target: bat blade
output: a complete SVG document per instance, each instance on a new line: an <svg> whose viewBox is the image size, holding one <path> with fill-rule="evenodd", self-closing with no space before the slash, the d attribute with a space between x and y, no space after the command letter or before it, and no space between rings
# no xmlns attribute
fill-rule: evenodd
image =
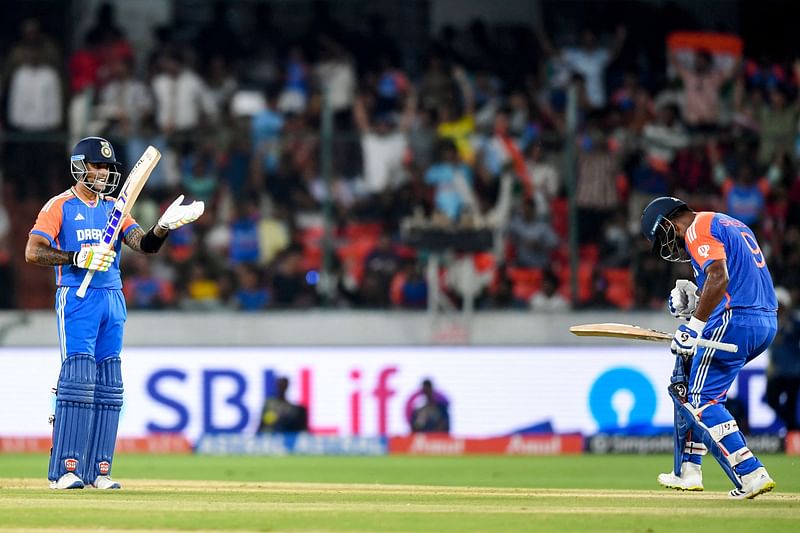
<svg viewBox="0 0 800 533"><path fill-rule="evenodd" d="M671 342L673 338L672 334L666 332L634 325L617 323L597 323L593 324L574 325L569 328L570 332L577 336L604 337L619 338L660 342ZM738 346L731 343L727 343L700 338L697 345L705 347L734 353L738 352Z"/></svg>
<svg viewBox="0 0 800 533"><path fill-rule="evenodd" d="M101 244L109 248L113 247L125 218L129 215L138 196L161 157L161 153L154 146L148 146L144 153L132 168L121 188L108 219L101 238ZM79 298L83 298L96 271L88 270L76 294Z"/></svg>
<svg viewBox="0 0 800 533"><path fill-rule="evenodd" d="M575 325L569 328L570 332L578 336L589 336L602 337L625 338L661 342L671 340L673 336L669 333L653 329L649 329L634 325L617 323L598 323L592 324Z"/></svg>

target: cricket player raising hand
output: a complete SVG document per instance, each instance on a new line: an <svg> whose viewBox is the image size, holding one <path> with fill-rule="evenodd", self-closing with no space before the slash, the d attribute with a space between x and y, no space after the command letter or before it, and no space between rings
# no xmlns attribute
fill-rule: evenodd
<svg viewBox="0 0 800 533"><path fill-rule="evenodd" d="M57 386L55 419L48 477L52 489L83 488L86 484L101 489L118 489L121 485L110 478L116 437L123 397L120 357L124 325L127 315L119 268L119 252L123 243L139 253L157 253L171 231L196 220L204 211L203 201L182 205L182 195L166 209L156 224L145 233L130 215L123 220L119 237L110 248L99 244L115 199L108 196L119 184L120 174L113 147L105 138L89 137L78 142L71 153L71 172L76 183L66 191L52 198L43 206L29 235L25 253L26 261L37 265L54 267L57 287L55 301L61 357L61 368ZM85 297L80 299L75 295L87 271L95 271Z"/></svg>
<svg viewBox="0 0 800 533"><path fill-rule="evenodd" d="M736 421L725 406L727 392L743 366L769 347L777 331L777 302L772 280L763 254L752 231L740 221L721 213L692 211L682 200L670 197L661 197L652 201L643 211L641 226L644 235L662 259L677 262L691 262L697 285L681 279L669 296L669 309L675 317L686 321L677 328L670 347L677 360L668 390L675 407L675 454L673 471L657 476L661 486L682 490L702 490L701 456L710 452L734 484L729 496L736 499L753 498L774 488L775 483L762 464L749 449ZM698 346L700 338L736 344L740 349L734 353Z"/></svg>

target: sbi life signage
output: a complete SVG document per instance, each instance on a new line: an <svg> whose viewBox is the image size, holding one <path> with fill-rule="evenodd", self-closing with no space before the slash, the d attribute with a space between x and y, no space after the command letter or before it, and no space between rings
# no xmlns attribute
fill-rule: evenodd
<svg viewBox="0 0 800 533"><path fill-rule="evenodd" d="M548 347L514 348L485 347L219 348L126 348L122 354L125 399L119 435L133 437L162 432L181 433L193 440L205 433L249 434L256 431L265 397L273 392L278 376L290 378L289 400L308 406L310 427L318 434L373 437L408 434L408 416L421 399L419 388L423 379L431 379L436 389L450 401L451 434L467 437L503 436L522 430L593 433L618 431L642 434L656 433L672 426L673 411L666 389L674 361L666 347L629 343L622 347ZM60 362L57 347L41 348L0 350L0 375L4 376L4 386L0 388L0 405L13 406L0 416L0 436L48 436L52 431L47 422L55 401L50 391L57 381ZM766 354L747 365L731 392L746 406L752 432L777 427L772 411L764 402Z"/></svg>

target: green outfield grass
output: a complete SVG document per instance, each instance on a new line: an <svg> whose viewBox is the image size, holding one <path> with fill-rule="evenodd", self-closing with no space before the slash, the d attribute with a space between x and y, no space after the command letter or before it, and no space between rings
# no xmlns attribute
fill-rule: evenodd
<svg viewBox="0 0 800 533"><path fill-rule="evenodd" d="M440 532L485 531L629 531L654 532L698 529L705 532L764 531L796 531L800 520L800 458L768 456L762 457L779 486L776 491L752 501L729 501L724 496L729 484L715 464L707 461L704 493L680 493L658 489L654 476L671 465L671 456L487 457L392 457L346 458L324 457L215 457L153 455L120 455L115 462L114 475L125 487L122 491L106 492L91 490L56 492L47 489L45 455L0 455L0 529L49 529L53 531L101 529L284 531L374 531Z"/></svg>

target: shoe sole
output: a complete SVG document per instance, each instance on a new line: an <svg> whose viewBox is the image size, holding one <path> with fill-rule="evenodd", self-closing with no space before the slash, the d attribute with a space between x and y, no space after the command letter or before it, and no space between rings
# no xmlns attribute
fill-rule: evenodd
<svg viewBox="0 0 800 533"><path fill-rule="evenodd" d="M771 491L776 487L776 483L774 481L770 481L757 491L747 496L746 499L753 499L759 495L767 493Z"/></svg>
<svg viewBox="0 0 800 533"><path fill-rule="evenodd" d="M673 485L661 484L664 488L671 489L678 491L685 492L689 491L696 492L704 491L704 488L700 486L685 487Z"/></svg>

